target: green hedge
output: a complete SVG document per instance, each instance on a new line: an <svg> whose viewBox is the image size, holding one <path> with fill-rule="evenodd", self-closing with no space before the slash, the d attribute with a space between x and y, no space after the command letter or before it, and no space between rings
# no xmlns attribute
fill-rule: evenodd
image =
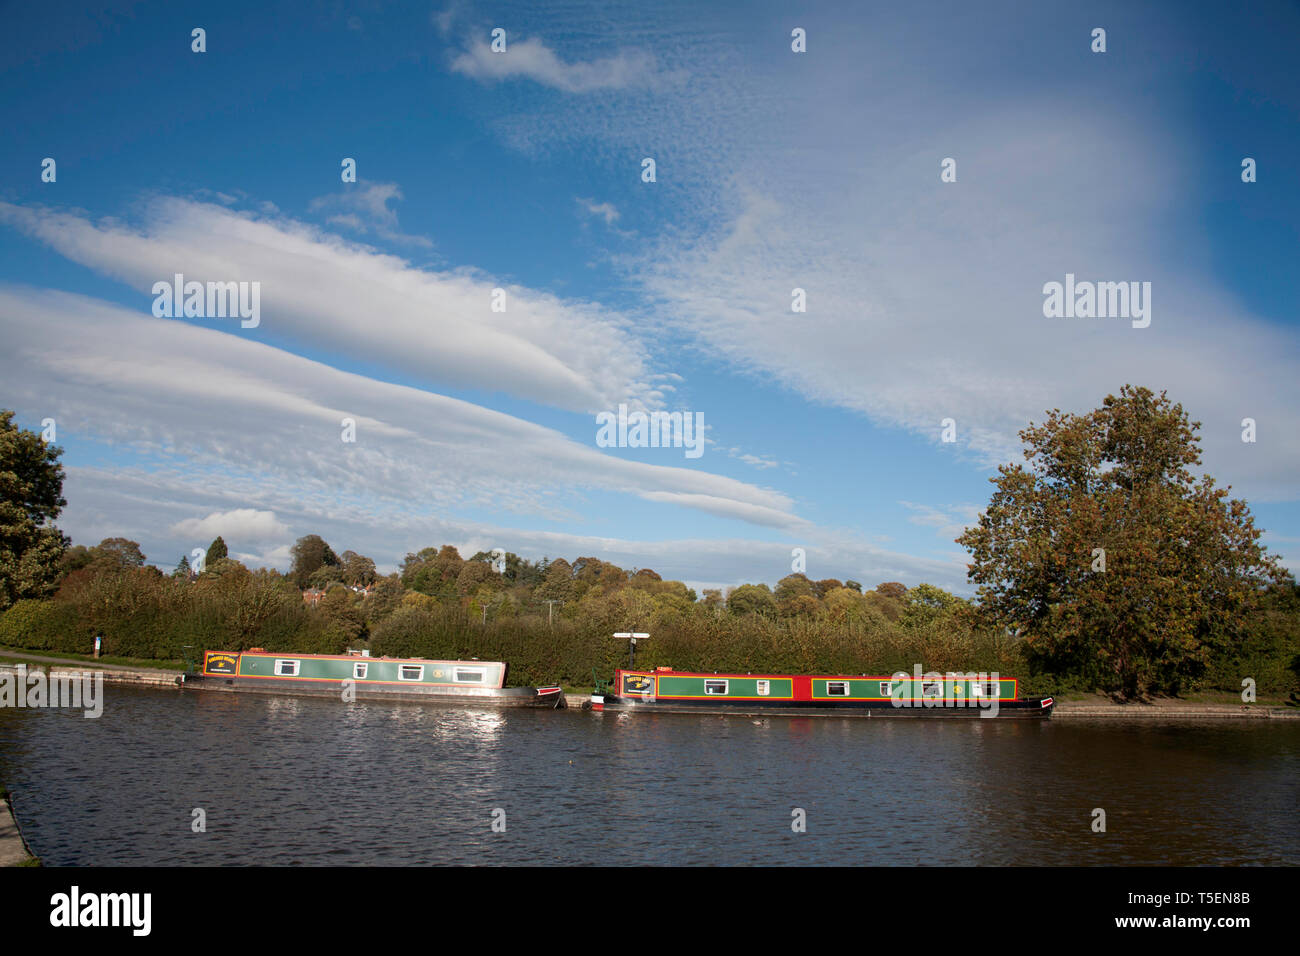
<svg viewBox="0 0 1300 956"><path fill-rule="evenodd" d="M1024 677L1027 669L1017 642L994 638L947 624L912 629L891 625L881 632L850 625L827 627L804 621L780 623L754 614L748 617L697 615L666 622L654 628L652 638L637 646L637 667L667 666L679 670L809 673L893 673L922 663L927 670L986 671ZM593 667L603 677L628 663L627 641L613 638L608 626L557 620L551 628L544 618L517 618L481 625L456 608L419 608L401 607L375 629L370 646L375 655L445 659L479 658L506 661L511 685L557 682L580 686L591 683Z"/></svg>
<svg viewBox="0 0 1300 956"><path fill-rule="evenodd" d="M51 600L28 599L19 601L0 615L0 644L12 647L60 652L89 654L93 652L93 636L83 625L75 608L67 604Z"/></svg>
<svg viewBox="0 0 1300 956"><path fill-rule="evenodd" d="M645 625L653 636L637 647L637 666L705 671L851 674L909 672L918 662L928 671L984 671L1021 679L1022 694L1107 690L1109 678L1087 659L1070 662L1065 673L1046 672L1023 641L977 627L968 613L943 614L932 620L893 620L881 613L837 623L819 617L776 620L766 616L716 613L703 606L665 609ZM256 646L272 651L340 653L348 646L365 646L339 617L305 607L298 592L269 577L247 576L194 584L146 577L83 582L52 600L22 600L0 615L0 645L56 652L92 653L94 634L104 635L104 654L176 661L206 649L241 650ZM508 683L517 686L557 682L580 686L591 684L593 669L604 678L627 662L627 642L610 636L623 625L600 615L583 616L578 609L554 619L510 610L487 622L456 604L403 604L373 625L369 643L372 654L396 657L502 660L509 665ZM1243 677L1253 678L1261 696L1286 696L1300 691L1300 598L1286 593L1275 598L1252 620L1243 641L1208 662L1203 673L1189 675L1180 690L1218 689L1240 693Z"/></svg>

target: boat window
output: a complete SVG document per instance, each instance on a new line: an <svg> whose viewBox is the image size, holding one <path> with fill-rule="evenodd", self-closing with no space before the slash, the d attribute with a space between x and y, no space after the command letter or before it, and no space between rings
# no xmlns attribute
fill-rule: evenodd
<svg viewBox="0 0 1300 956"><path fill-rule="evenodd" d="M981 685L976 685L983 696L994 698L998 697L1000 691L999 682L988 682Z"/></svg>
<svg viewBox="0 0 1300 956"><path fill-rule="evenodd" d="M365 679L367 675L368 665L367 663L354 663L354 679Z"/></svg>
<svg viewBox="0 0 1300 956"><path fill-rule="evenodd" d="M423 665L401 665L399 668L399 679L406 681L421 681L423 674Z"/></svg>
<svg viewBox="0 0 1300 956"><path fill-rule="evenodd" d="M827 681L827 696L849 696L849 686L847 681Z"/></svg>
<svg viewBox="0 0 1300 956"><path fill-rule="evenodd" d="M297 676L299 672L300 661L294 660L277 660L275 664L275 672L276 676Z"/></svg>
<svg viewBox="0 0 1300 956"><path fill-rule="evenodd" d="M473 682L480 683L484 681L485 677L485 671L480 668L455 668L453 678L455 682Z"/></svg>
<svg viewBox="0 0 1300 956"><path fill-rule="evenodd" d="M922 684L922 697L940 697L943 695L942 682L938 681L924 681Z"/></svg>
<svg viewBox="0 0 1300 956"><path fill-rule="evenodd" d="M728 681L724 680L705 680L705 695L726 695L728 692Z"/></svg>
<svg viewBox="0 0 1300 956"><path fill-rule="evenodd" d="M760 696L768 696L770 693L770 682L767 680L757 680L757 694Z"/></svg>
<svg viewBox="0 0 1300 956"><path fill-rule="evenodd" d="M879 692L881 697L892 697L892 682L888 681L881 681L879 687Z"/></svg>

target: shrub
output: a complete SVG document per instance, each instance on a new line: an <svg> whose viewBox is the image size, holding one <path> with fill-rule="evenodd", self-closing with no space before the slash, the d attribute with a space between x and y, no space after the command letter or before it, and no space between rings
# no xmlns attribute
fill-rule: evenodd
<svg viewBox="0 0 1300 956"><path fill-rule="evenodd" d="M68 653L93 653L93 637L81 624L76 609L62 601L27 599L16 603L0 616L0 644L20 648Z"/></svg>

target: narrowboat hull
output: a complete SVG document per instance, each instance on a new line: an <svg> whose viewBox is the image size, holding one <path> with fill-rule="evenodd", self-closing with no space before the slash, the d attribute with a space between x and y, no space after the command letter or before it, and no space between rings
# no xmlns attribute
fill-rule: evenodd
<svg viewBox="0 0 1300 956"><path fill-rule="evenodd" d="M600 703L593 702L590 709L611 712L622 712L735 715L739 716L846 717L966 719L979 718L1014 719L1048 719L1055 704L1052 698L1028 699L999 703L995 713L992 708L941 706L896 707L889 703L870 702L789 702L782 704L768 704L750 701L714 702L648 701L605 695Z"/></svg>
<svg viewBox="0 0 1300 956"><path fill-rule="evenodd" d="M610 692L593 695L589 708L596 711L748 715L969 719L973 718L1048 719L1054 706L1053 697L1018 697L1018 680L978 674L868 676L692 673L660 668L653 671L616 671Z"/></svg>
<svg viewBox="0 0 1300 956"><path fill-rule="evenodd" d="M182 687L198 690L332 698L343 700L397 700L467 706L565 708L565 697L560 686L532 687L503 687L507 665L500 662L373 658L350 655L269 654L262 652L208 652L204 654L203 666L199 673L184 675Z"/></svg>
<svg viewBox="0 0 1300 956"><path fill-rule="evenodd" d="M560 686L487 689L366 688L356 687L355 700L413 700L417 702L506 707L539 707L561 709L567 705ZM181 685L187 689L279 695L326 697L339 699L343 692L342 681L335 681L332 686L293 680L278 681L271 685L247 679L213 677L201 674L185 675Z"/></svg>

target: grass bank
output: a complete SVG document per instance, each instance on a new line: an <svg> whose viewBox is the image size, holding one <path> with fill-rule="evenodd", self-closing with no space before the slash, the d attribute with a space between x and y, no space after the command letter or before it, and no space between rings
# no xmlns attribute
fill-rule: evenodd
<svg viewBox="0 0 1300 956"><path fill-rule="evenodd" d="M184 661L115 656L107 655L96 658L91 654L81 654L63 651L50 652L0 645L0 662L14 664L31 662L33 658L38 658L75 663L90 663L113 666L155 670L185 670L186 665ZM15 655L30 655L25 657Z"/></svg>

